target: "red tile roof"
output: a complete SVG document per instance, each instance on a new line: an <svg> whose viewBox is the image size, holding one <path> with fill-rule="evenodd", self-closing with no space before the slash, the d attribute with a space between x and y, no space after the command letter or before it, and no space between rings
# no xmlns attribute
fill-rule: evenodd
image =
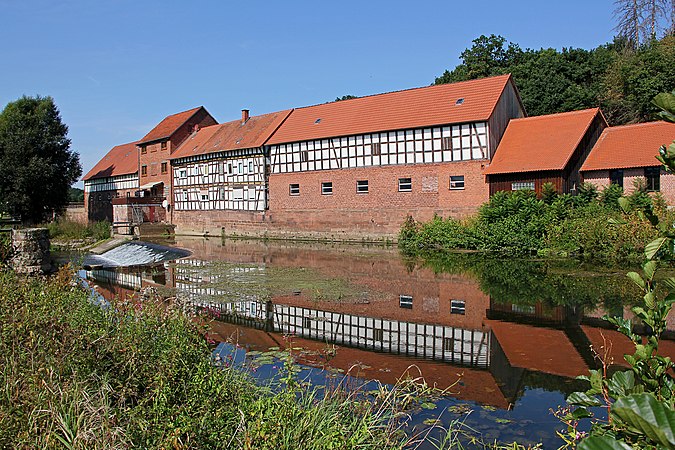
<svg viewBox="0 0 675 450"><path fill-rule="evenodd" d="M181 126L202 108L204 107L202 106L171 115L166 117L138 142L139 145L145 143L168 138Z"/></svg>
<svg viewBox="0 0 675 450"><path fill-rule="evenodd" d="M288 119L272 137L267 144L276 144L374 132L405 129L464 122L485 121L489 119L507 83L512 82L510 74L494 77L455 83L418 88L374 95L295 109ZM455 103L460 99L464 99L460 105Z"/></svg>
<svg viewBox="0 0 675 450"><path fill-rule="evenodd" d="M563 170L597 115L603 116L598 108L591 109L511 120L498 147L491 163L484 173L489 174L496 174L550 170Z"/></svg>
<svg viewBox="0 0 675 450"><path fill-rule="evenodd" d="M277 112L250 117L244 124L238 120L202 128L187 139L180 146L172 155L171 160L202 154L231 150L262 147L293 110L285 110Z"/></svg>
<svg viewBox="0 0 675 450"><path fill-rule="evenodd" d="M86 180L124 175L133 174L138 172L138 151L136 146L139 142L132 142L113 147L82 179Z"/></svg>
<svg viewBox="0 0 675 450"><path fill-rule="evenodd" d="M601 136L582 166L581 171L601 170L642 167L652 167L662 165L655 158L659 151L660 145L669 144L675 139L675 124L659 121L639 124L611 127L604 130Z"/></svg>

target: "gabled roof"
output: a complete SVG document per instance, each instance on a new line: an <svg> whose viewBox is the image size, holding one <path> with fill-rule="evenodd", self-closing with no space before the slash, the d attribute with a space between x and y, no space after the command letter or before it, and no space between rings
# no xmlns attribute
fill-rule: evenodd
<svg viewBox="0 0 675 450"><path fill-rule="evenodd" d="M507 83L512 82L510 74L495 77L412 89L380 94L295 109L290 116L268 142L269 145L375 132L479 121L488 121Z"/></svg>
<svg viewBox="0 0 675 450"><path fill-rule="evenodd" d="M661 121L613 127L605 129L586 160L582 166L581 171L617 169L626 168L661 166L661 163L655 158L658 154L660 146L664 144L669 145L675 138L675 124Z"/></svg>
<svg viewBox="0 0 675 450"><path fill-rule="evenodd" d="M203 109L203 105L192 109L171 115L166 117L138 142L139 146L141 144L168 138L201 109Z"/></svg>
<svg viewBox="0 0 675 450"><path fill-rule="evenodd" d="M240 120L233 121L203 128L184 141L172 155L171 160L204 154L232 150L262 147L270 137L290 114L292 110L286 110L251 117L244 123Z"/></svg>
<svg viewBox="0 0 675 450"><path fill-rule="evenodd" d="M91 179L111 177L115 176L133 174L138 172L138 150L136 146L139 142L132 142L113 147L82 179L86 181Z"/></svg>
<svg viewBox="0 0 675 450"><path fill-rule="evenodd" d="M484 174L496 174L553 170L563 170L594 120L598 115L603 116L598 108L518 119L512 119L507 127L490 166L485 170Z"/></svg>

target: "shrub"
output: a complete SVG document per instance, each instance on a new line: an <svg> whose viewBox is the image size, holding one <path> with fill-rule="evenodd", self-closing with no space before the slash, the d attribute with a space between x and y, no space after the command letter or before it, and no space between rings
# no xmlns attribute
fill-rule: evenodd
<svg viewBox="0 0 675 450"><path fill-rule="evenodd" d="M553 203L558 196L558 193L556 189L554 184L550 182L547 182L542 185L541 198L544 203L549 205Z"/></svg>
<svg viewBox="0 0 675 450"><path fill-rule="evenodd" d="M623 195L623 188L615 184L610 184L604 188L600 194L599 198L601 203L608 208L618 211L621 209L618 201Z"/></svg>
<svg viewBox="0 0 675 450"><path fill-rule="evenodd" d="M589 204L594 201L598 198L598 192L597 187L593 184L589 182L584 182L579 185L577 196L576 196L579 201L579 204L583 206Z"/></svg>

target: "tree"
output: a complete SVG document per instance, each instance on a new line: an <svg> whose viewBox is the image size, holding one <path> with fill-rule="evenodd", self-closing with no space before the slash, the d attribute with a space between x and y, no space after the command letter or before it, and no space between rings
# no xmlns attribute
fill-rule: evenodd
<svg viewBox="0 0 675 450"><path fill-rule="evenodd" d="M481 78L508 73L510 67L518 63L524 53L518 45L511 42L507 42L505 38L499 35L492 34L488 36L482 35L472 41L473 43L472 47L464 50L461 55L462 63L456 67L453 71L447 71L435 80L435 84L442 84Z"/></svg>
<svg viewBox="0 0 675 450"><path fill-rule="evenodd" d="M62 121L58 109L51 97L24 97L9 103L0 114L0 211L19 217L26 223L38 223L48 217L52 211L62 210L68 202L69 189L82 173L78 154L70 150L70 140L67 136L68 128Z"/></svg>
<svg viewBox="0 0 675 450"><path fill-rule="evenodd" d="M352 99L358 98L357 96L351 95L343 95L342 97L338 97L334 100L337 101L335 102L340 101Z"/></svg>

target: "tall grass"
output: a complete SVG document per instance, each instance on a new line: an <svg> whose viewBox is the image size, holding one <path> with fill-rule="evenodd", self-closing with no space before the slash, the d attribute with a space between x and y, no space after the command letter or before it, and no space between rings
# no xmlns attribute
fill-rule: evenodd
<svg viewBox="0 0 675 450"><path fill-rule="evenodd" d="M315 391L300 389L277 392L256 385L243 373L234 369L217 367L212 363L202 327L173 307L159 303L122 300L105 309L92 305L87 294L73 280L73 273L64 269L53 279L30 280L18 278L10 272L0 270L0 448L67 448L72 449L159 448L258 448L283 449L402 448L408 439L398 432L399 424L391 403L365 403L340 391L319 397Z"/></svg>
<svg viewBox="0 0 675 450"><path fill-rule="evenodd" d="M88 224L84 224L62 218L60 218L45 225L48 229L50 234L50 238L54 239L58 238L65 239L80 239L93 238L97 241L110 238L110 222L105 221L93 222Z"/></svg>

